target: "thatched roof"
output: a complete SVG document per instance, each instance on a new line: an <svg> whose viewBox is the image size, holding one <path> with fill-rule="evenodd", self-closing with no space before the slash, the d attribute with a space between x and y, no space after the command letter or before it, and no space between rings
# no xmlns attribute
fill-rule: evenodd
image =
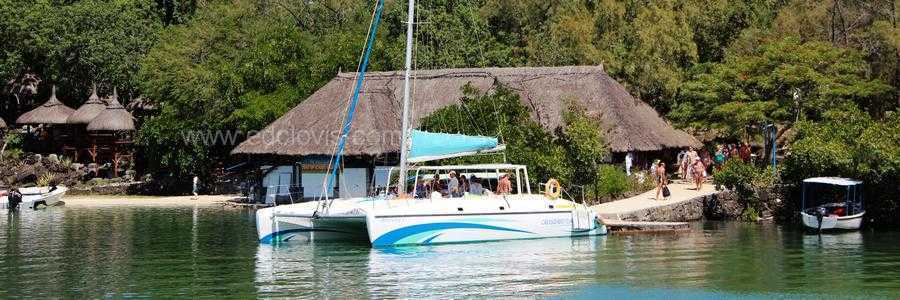
<svg viewBox="0 0 900 300"><path fill-rule="evenodd" d="M131 131L135 130L134 118L118 101L118 95L114 88L114 95L107 100L108 103L104 111L98 114L87 126L87 131Z"/></svg>
<svg viewBox="0 0 900 300"><path fill-rule="evenodd" d="M50 98L48 101L34 109L21 115L15 122L19 124L66 124L68 118L75 110L65 105L56 98L56 89L55 85L52 89L52 93Z"/></svg>
<svg viewBox="0 0 900 300"><path fill-rule="evenodd" d="M92 89L92 93L86 102L80 107L68 118L67 122L70 124L88 124L97 116L106 109L106 105L98 96L96 91L97 89L95 84Z"/></svg>
<svg viewBox="0 0 900 300"><path fill-rule="evenodd" d="M672 127L651 107L642 101L634 98L599 66L579 66L575 67L544 67L424 70L415 72L412 113L414 126L418 126L418 120L440 108L458 103L463 94L460 88L467 84L483 91L491 90L496 84L501 84L517 92L525 106L531 110L533 118L551 132L562 125L562 113L566 108L565 99L577 99L587 110L589 114L599 116L605 137L614 152L639 151L651 151L675 147L700 146L700 142L688 134ZM296 107L233 150L233 154L317 155L330 155L334 150L337 132L343 119L356 73L342 73ZM377 72L368 74L345 153L349 155L375 155L398 152L403 81L403 72Z"/></svg>

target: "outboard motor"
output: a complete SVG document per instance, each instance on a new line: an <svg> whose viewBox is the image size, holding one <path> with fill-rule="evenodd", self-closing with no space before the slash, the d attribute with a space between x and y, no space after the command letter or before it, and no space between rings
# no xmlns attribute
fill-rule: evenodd
<svg viewBox="0 0 900 300"><path fill-rule="evenodd" d="M8 209L11 210L17 210L19 205L22 201L22 194L18 191L20 190L16 189L12 191L7 195L8 203Z"/></svg>
<svg viewBox="0 0 900 300"><path fill-rule="evenodd" d="M818 222L818 230L821 231L822 223L824 217L827 213L827 209L824 207L819 207L815 210L815 214Z"/></svg>

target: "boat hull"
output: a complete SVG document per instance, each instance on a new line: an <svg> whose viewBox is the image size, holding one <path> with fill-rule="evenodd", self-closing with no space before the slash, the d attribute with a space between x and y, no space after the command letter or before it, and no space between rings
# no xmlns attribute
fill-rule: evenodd
<svg viewBox="0 0 900 300"><path fill-rule="evenodd" d="M315 241L322 242L345 241L367 241L366 228L366 219L362 217L332 217L318 218L307 215L293 214L276 211L273 207L257 210L257 228L260 242L266 244L274 244L291 241L311 242Z"/></svg>
<svg viewBox="0 0 900 300"><path fill-rule="evenodd" d="M840 217L836 216L823 216L821 220L821 225L818 217L804 212L800 212L800 216L804 226L811 229L818 230L856 230L860 228L865 212L849 216L844 216Z"/></svg>
<svg viewBox="0 0 900 300"><path fill-rule="evenodd" d="M606 234L606 227L592 219L592 227L581 230L573 230L573 215L571 211L552 211L548 212L531 212L487 214L441 215L415 216L377 216L369 218L368 226L371 243L375 247L410 245L421 245L524 239L599 235Z"/></svg>
<svg viewBox="0 0 900 300"><path fill-rule="evenodd" d="M38 209L41 204L48 206L53 206L60 202L67 191L66 187L60 186L51 192L49 187L41 187L21 188L20 191L23 195L22 200L18 207L33 209ZM4 196L0 198L0 208L4 209L8 208L8 196Z"/></svg>
<svg viewBox="0 0 900 300"><path fill-rule="evenodd" d="M420 245L522 239L600 235L607 234L606 227L597 221L595 213L585 206L564 200L550 200L534 196L522 198L489 197L461 199L419 200L342 200L334 202L328 213L317 211L319 204L315 202L266 208L257 211L257 226L260 243L276 243L292 241L365 241L376 247L404 245Z"/></svg>

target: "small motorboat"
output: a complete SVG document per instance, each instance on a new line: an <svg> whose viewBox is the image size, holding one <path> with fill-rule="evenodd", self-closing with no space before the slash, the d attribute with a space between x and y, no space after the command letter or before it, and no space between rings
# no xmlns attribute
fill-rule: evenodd
<svg viewBox="0 0 900 300"><path fill-rule="evenodd" d="M16 194L16 190L0 192L0 208L11 209L22 207L33 209L38 209L43 206L53 206L61 202L62 198L68 190L65 186L53 186L51 187L39 187L19 188Z"/></svg>
<svg viewBox="0 0 900 300"><path fill-rule="evenodd" d="M805 227L815 230L830 230L834 229L855 230L860 228L865 212L864 208L862 182L853 179L832 177L817 177L805 179L802 184L802 198L800 216Z"/></svg>

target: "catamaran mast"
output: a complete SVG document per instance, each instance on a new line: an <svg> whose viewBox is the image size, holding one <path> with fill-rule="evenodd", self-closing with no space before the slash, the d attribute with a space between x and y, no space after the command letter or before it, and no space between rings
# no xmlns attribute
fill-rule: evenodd
<svg viewBox="0 0 900 300"><path fill-rule="evenodd" d="M397 190L399 196L406 193L406 179L408 170L407 165L407 155L409 151L410 134L409 125L410 82L410 78L412 61L413 34L414 16L414 0L408 0L407 34L405 60L405 68L404 87L402 113L402 134L400 152L400 161L399 166L400 170L398 178L398 186Z"/></svg>

